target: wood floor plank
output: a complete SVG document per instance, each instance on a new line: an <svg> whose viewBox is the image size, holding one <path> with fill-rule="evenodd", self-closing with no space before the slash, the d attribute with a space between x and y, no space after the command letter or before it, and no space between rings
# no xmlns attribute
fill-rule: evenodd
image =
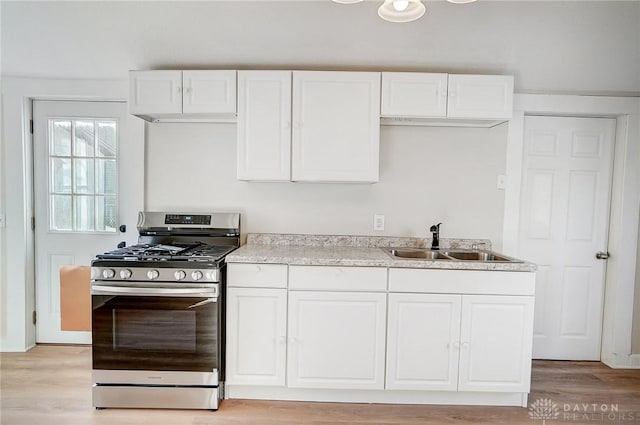
<svg viewBox="0 0 640 425"><path fill-rule="evenodd" d="M181 410L121 409L94 410L91 405L91 348L87 346L40 345L26 353L5 353L0 355L0 424L5 425L297 425L301 424L320 425L372 424L377 425L446 425L455 424L542 425L542 420L532 420L529 415L530 409L514 407L444 406L288 402L243 400L224 400L218 412ZM613 370L598 362L575 362L533 361L532 392L529 399L530 405L539 399L548 399L556 405L559 414L556 418L548 420L546 424L640 424L640 370Z"/></svg>

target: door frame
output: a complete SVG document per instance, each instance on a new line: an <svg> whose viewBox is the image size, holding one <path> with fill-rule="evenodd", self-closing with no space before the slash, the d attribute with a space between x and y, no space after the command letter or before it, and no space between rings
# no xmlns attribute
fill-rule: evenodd
<svg viewBox="0 0 640 425"><path fill-rule="evenodd" d="M638 232L640 212L640 193L637 189L640 176L640 126L640 98L635 98L565 95L518 94L514 98L514 112L508 127L505 202L503 232L503 251L518 257L518 245L522 168L524 149L524 117L533 115L612 118L616 119L616 132L614 144L613 175L609 224L608 250L613 254L608 261L605 280L604 309L601 352L601 361L613 368L640 368L640 354L632 354L632 323L634 315L634 297L638 251Z"/></svg>
<svg viewBox="0 0 640 425"><path fill-rule="evenodd" d="M36 335L35 326L32 322L32 313L35 309L35 272L34 233L31 228L31 218L33 214L33 138L30 129L33 100L119 101L127 102L129 88L127 79L93 80L63 80L9 77L2 80L2 121L4 125L2 139L2 171L0 197L0 211L6 211L6 228L0 228L0 243L4 254L0 260L0 345L0 352L24 352L35 346ZM133 129L136 139L145 141L146 125L141 119L139 124Z"/></svg>

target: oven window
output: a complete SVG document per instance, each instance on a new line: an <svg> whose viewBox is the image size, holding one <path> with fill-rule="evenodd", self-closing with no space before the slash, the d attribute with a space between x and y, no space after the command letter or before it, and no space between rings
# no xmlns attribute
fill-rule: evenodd
<svg viewBox="0 0 640 425"><path fill-rule="evenodd" d="M114 350L137 350L194 353L196 349L196 311L151 310L129 309L113 309L114 337Z"/></svg>
<svg viewBox="0 0 640 425"><path fill-rule="evenodd" d="M191 297L114 296L92 295L92 347L93 369L140 370L210 372L214 369L222 370L224 337L221 325L223 313L217 302L207 302L207 298Z"/></svg>

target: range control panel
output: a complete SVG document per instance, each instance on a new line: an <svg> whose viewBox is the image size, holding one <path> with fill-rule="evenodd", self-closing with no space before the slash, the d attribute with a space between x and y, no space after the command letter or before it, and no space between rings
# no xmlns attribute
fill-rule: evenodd
<svg viewBox="0 0 640 425"><path fill-rule="evenodd" d="M167 214L165 217L165 224L170 225L174 225L178 224L185 225L203 225L207 226L211 224L211 215L197 215L175 214Z"/></svg>

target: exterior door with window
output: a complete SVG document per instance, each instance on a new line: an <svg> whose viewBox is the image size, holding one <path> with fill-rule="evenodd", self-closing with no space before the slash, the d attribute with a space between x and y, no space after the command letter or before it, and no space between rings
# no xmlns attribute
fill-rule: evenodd
<svg viewBox="0 0 640 425"><path fill-rule="evenodd" d="M144 160L144 127L141 121L127 114L126 103L118 102L34 101L34 193L35 227L37 342L62 343L91 343L91 331L62 331L60 308L60 267L67 265L90 266L91 259L98 253L113 249L121 242L132 243L137 239L136 224L138 211L143 210Z"/></svg>

